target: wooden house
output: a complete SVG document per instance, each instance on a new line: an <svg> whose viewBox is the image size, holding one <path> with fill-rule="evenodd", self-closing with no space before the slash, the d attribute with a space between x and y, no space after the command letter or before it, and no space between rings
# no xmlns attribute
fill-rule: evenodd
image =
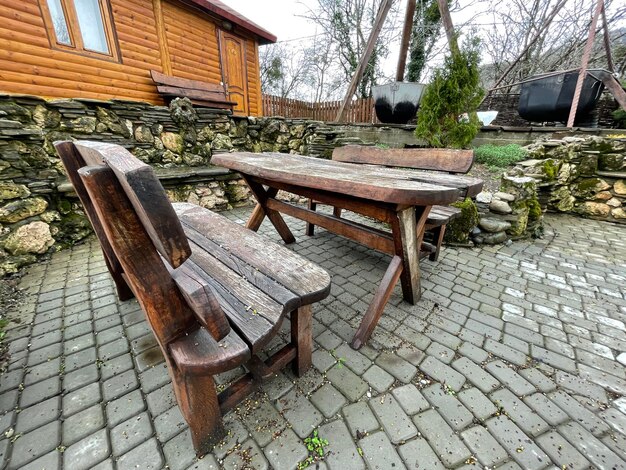
<svg viewBox="0 0 626 470"><path fill-rule="evenodd" d="M276 37L217 0L0 0L0 93L36 95L51 98L127 99L162 104L164 100L151 76L151 70L165 75L215 85L225 85L227 99L235 103L233 111L237 115L262 115L258 45L276 42Z"/></svg>

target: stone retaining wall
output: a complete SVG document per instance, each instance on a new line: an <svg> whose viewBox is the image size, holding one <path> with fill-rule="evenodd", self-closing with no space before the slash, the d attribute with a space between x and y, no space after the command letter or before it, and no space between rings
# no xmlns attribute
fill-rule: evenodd
<svg viewBox="0 0 626 470"><path fill-rule="evenodd" d="M348 125L278 118L239 118L222 111L192 107L188 100L176 100L168 107L128 101L62 100L47 101L37 97L0 95L0 276L16 271L20 266L35 261L37 257L79 241L92 232L79 203L65 177L63 168L53 146L53 141L74 138L106 141L123 145L139 158L153 166L173 200L194 202L210 209L220 210L250 202L250 193L238 175L210 165L212 154L234 150L259 152L268 151L300 154L329 159L335 147L351 143L380 143L398 147L424 145L414 137L414 126ZM453 240L452 233L465 231L462 242L493 243L536 233L538 228L518 221L526 217L526 197L515 198L509 214L496 213L489 203L479 202L475 209L479 217L501 220L501 224L473 221L458 221L450 227L448 239ZM500 137L508 131L501 128L485 128L481 134ZM514 130L525 139L536 138L533 129ZM603 206L586 206L589 211L607 209ZM601 204L616 204L612 197ZM621 214L611 208L611 218ZM548 131L543 127L539 132L544 137ZM622 191L618 185L614 193Z"/></svg>
<svg viewBox="0 0 626 470"><path fill-rule="evenodd" d="M626 223L626 135L620 138L618 134L613 138L589 137L585 138L569 137L541 141L529 147L529 160L519 163L516 168L517 174L535 178L538 182L539 200L542 206L550 210L575 214L586 217L620 223Z"/></svg>

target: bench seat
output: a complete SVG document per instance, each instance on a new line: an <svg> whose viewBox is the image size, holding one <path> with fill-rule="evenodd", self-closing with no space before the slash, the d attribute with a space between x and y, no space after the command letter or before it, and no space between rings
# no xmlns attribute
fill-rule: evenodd
<svg viewBox="0 0 626 470"><path fill-rule="evenodd" d="M431 229L448 223L461 215L461 209L451 206L442 206L438 205L436 206L432 206L426 223L426 231Z"/></svg>

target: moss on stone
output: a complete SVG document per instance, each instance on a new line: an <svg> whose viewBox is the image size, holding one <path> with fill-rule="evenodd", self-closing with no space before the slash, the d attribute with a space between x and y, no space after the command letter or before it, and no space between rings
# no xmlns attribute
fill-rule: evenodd
<svg viewBox="0 0 626 470"><path fill-rule="evenodd" d="M470 198L466 198L465 200L454 203L450 205L461 209L461 216L451 221L447 226L445 234L445 239L447 242L458 243L468 243L470 233L474 227L478 224L479 216L476 205Z"/></svg>
<svg viewBox="0 0 626 470"><path fill-rule="evenodd" d="M555 160L551 159L548 159L543 162L542 168L547 180L551 181L555 180L557 175L559 171L559 167Z"/></svg>
<svg viewBox="0 0 626 470"><path fill-rule="evenodd" d="M542 215L542 210L537 198L533 198L526 201L526 203L529 210L529 221L532 222L539 220Z"/></svg>

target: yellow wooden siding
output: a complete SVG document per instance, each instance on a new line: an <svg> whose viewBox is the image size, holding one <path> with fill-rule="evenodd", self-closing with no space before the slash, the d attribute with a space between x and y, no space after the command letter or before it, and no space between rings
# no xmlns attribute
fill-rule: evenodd
<svg viewBox="0 0 626 470"><path fill-rule="evenodd" d="M161 53L152 0L109 0L117 42L113 47L119 47L121 63L83 55L79 53L58 49L51 45L38 0L0 0L0 93L31 94L50 98L126 99L163 104L149 73L152 69L162 71ZM172 0L162 0L165 39L169 52L173 76L220 84L222 80L216 25L209 16ZM262 113L258 81L259 73L256 40L246 36L246 51L249 111L252 116Z"/></svg>

